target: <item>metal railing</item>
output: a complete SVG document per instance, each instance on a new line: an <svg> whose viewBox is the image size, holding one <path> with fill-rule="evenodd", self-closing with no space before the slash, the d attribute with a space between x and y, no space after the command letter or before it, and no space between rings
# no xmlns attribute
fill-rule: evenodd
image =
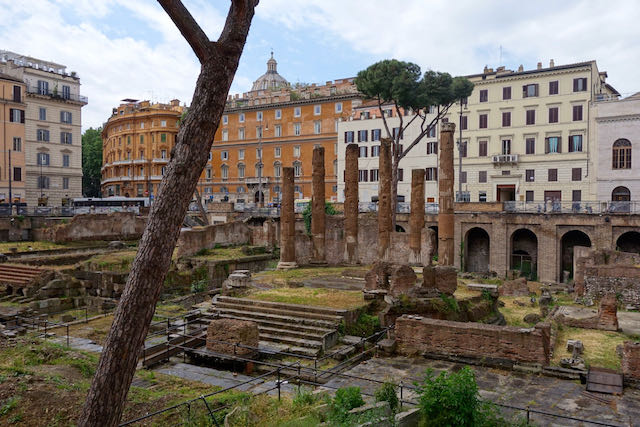
<svg viewBox="0 0 640 427"><path fill-rule="evenodd" d="M26 93L48 96L56 99L76 101L77 102L88 103L88 97L82 95L70 93L65 93L61 91L57 90L52 90L36 87L38 86L27 86Z"/></svg>
<svg viewBox="0 0 640 427"><path fill-rule="evenodd" d="M84 206L79 207L57 206L43 206L33 207L21 206L15 207L15 205L13 214L25 216L46 216L69 217L80 214L97 213L128 212L140 213L140 208L137 206L127 206L123 207L119 206L98 206L94 207ZM12 216L11 209L7 206L0 206L0 217L5 217Z"/></svg>
<svg viewBox="0 0 640 427"><path fill-rule="evenodd" d="M640 214L640 202L630 201L564 201L551 200L547 201L531 201L527 202L521 201L507 201L503 202L504 212L523 213L539 213L558 214L562 213L585 214Z"/></svg>

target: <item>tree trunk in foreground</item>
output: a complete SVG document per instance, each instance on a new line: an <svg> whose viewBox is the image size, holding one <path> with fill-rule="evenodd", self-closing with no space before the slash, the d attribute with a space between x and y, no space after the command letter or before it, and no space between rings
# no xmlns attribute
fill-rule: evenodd
<svg viewBox="0 0 640 427"><path fill-rule="evenodd" d="M179 0L158 0L190 45L201 63L201 72L198 78L191 106L178 134L178 140L157 198L152 207L147 225L140 241L140 245L119 304L78 424L82 426L115 426L119 423L126 398L165 277L170 265L172 254L184 216L202 170L206 164L215 133L225 106L225 102L248 34L257 0L233 0L222 32L217 42L211 42Z"/></svg>

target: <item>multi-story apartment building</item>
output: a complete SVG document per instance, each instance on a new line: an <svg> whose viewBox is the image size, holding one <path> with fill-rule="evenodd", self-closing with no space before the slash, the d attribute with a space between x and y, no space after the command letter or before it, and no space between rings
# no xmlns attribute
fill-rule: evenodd
<svg viewBox="0 0 640 427"><path fill-rule="evenodd" d="M598 201L628 202L640 200L640 136L640 92L622 99L603 97L595 103L595 113L597 148L597 162L596 166L597 184L596 193ZM621 203L614 203L612 208L625 210L629 208L629 204ZM636 205L634 211L640 210L640 205Z"/></svg>
<svg viewBox="0 0 640 427"><path fill-rule="evenodd" d="M80 94L80 81L75 72L67 73L66 66L6 51L0 50L0 71L26 83L26 109L24 154L25 158L25 180L26 201L29 206L41 205L60 206L70 198L82 196L81 112L81 108L87 104L87 98Z"/></svg>
<svg viewBox="0 0 640 427"><path fill-rule="evenodd" d="M22 81L8 75L0 74L0 101L2 105L0 111L0 203L9 203L9 201L20 203L25 201L25 184L24 179L25 161L24 152L25 130L25 112L27 107L25 102L26 86Z"/></svg>
<svg viewBox="0 0 640 427"><path fill-rule="evenodd" d="M178 100L172 100L169 104L155 103L130 99L125 99L119 107L113 108L111 116L103 126L102 136L103 142L103 161L101 187L103 196L147 197L156 194L170 156L171 151L176 141L181 115L185 111Z"/></svg>
<svg viewBox="0 0 640 427"><path fill-rule="evenodd" d="M330 81L323 85L299 85L292 87L277 71L277 64L272 55L267 64L267 72L255 81L251 91L242 95L230 96L219 127L215 135L210 162L204 170L199 183L200 192L205 201L213 200L217 201L224 200L252 203L258 202L262 193L264 204L277 203L280 199L282 167L295 167L296 198L311 197L312 151L315 146L325 147L326 193L328 199L335 199L337 188L336 176L337 164L337 124L351 115L351 109L362 101L351 79Z"/></svg>

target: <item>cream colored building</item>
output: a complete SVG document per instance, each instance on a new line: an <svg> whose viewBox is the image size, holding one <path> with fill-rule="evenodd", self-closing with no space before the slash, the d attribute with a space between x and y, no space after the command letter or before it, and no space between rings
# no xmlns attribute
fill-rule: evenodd
<svg viewBox="0 0 640 427"><path fill-rule="evenodd" d="M0 50L0 72L16 77L26 84L26 102L25 141L24 148L26 175L25 186L27 206L37 206L39 202L51 206L61 206L66 199L82 196L82 191L81 108L87 104L87 98L80 94L80 79L74 72L68 73L64 65L25 56L11 52Z"/></svg>

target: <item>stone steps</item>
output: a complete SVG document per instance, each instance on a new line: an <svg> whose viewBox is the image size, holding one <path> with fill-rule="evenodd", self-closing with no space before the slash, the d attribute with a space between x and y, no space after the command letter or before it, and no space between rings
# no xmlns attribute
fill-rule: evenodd
<svg viewBox="0 0 640 427"><path fill-rule="evenodd" d="M36 278L46 271L42 269L28 266L8 264L0 264L0 283L5 283L11 285L27 285Z"/></svg>
<svg viewBox="0 0 640 427"><path fill-rule="evenodd" d="M264 333L260 330L260 340L265 341L270 341L280 343L293 345L299 347L318 348L322 348L322 342L315 340L310 340L299 338L292 337L283 335L276 332L275 334L269 333Z"/></svg>
<svg viewBox="0 0 640 427"><path fill-rule="evenodd" d="M246 307L259 307L262 309L279 309L290 313L295 312L303 313L306 315L312 315L318 318L325 318L329 320L336 319L339 321L346 315L347 310L336 309L325 307L310 306L306 305L283 303L250 299L229 297L220 295L216 297L216 303L222 303L237 304Z"/></svg>
<svg viewBox="0 0 640 427"><path fill-rule="evenodd" d="M258 322L262 320L272 320L287 323L292 323L323 328L333 328L337 326L334 322L321 319L317 319L291 316L260 312L261 311L248 311L241 307L236 308L222 307L215 306L211 308L211 313L217 313L221 315L227 315L237 317L245 317Z"/></svg>
<svg viewBox="0 0 640 427"><path fill-rule="evenodd" d="M306 347L300 347L283 344L270 341L259 341L259 347L261 352L264 353L276 352L289 353L311 357L318 357L320 353L319 349L310 348Z"/></svg>
<svg viewBox="0 0 640 427"><path fill-rule="evenodd" d="M275 320L265 319L260 321L260 325L268 328L283 329L287 329L294 331L305 332L309 334L323 335L332 332L334 329L327 327L310 326L301 324L283 322ZM247 321L255 321L254 317L233 316L221 313L220 317L224 317Z"/></svg>

